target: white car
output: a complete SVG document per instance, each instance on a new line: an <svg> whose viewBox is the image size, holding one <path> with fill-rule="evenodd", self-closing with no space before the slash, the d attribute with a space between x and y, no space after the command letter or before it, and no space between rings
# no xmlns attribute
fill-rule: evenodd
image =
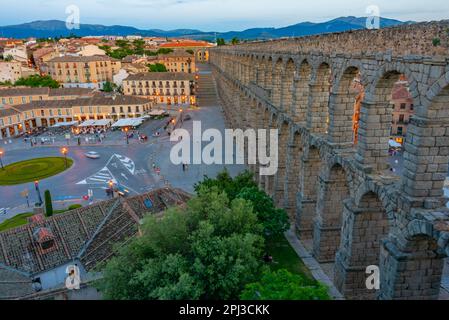
<svg viewBox="0 0 449 320"><path fill-rule="evenodd" d="M92 152L88 152L84 155L88 158L93 159L98 159L100 158L100 154L96 152L90 151Z"/></svg>

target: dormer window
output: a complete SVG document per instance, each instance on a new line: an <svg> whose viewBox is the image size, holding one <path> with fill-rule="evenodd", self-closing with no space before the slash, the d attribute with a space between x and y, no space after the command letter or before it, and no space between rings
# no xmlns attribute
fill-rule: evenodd
<svg viewBox="0 0 449 320"><path fill-rule="evenodd" d="M36 243L39 247L40 250L42 254L45 254L55 249L56 249L55 237L51 230L49 228L41 227L35 230L33 234L33 238Z"/></svg>

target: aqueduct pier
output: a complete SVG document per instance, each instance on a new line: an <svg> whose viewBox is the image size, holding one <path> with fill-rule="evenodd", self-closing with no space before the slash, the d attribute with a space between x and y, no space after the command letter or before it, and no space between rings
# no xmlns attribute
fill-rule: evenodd
<svg viewBox="0 0 449 320"><path fill-rule="evenodd" d="M301 240L313 240L313 254L320 263L335 262L335 285L347 299L438 299L445 258L449 255L449 212L443 190L449 162L449 20L376 30L365 30L292 39L249 43L212 49L210 59L217 83L219 96L224 108L228 128L279 129L279 170L275 176L259 176L259 165L250 165L260 184L289 214ZM391 120L391 94L393 86L401 77L405 77L414 102L415 114L409 124L404 145L404 169L399 177L387 169L387 162ZM366 267L379 265L381 273L381 287L378 292L366 289ZM364 90L355 125L355 103L358 93L353 89L356 80Z"/></svg>

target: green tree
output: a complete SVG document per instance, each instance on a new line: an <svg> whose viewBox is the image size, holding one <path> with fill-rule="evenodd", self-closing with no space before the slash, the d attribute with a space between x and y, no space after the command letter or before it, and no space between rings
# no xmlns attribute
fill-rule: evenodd
<svg viewBox="0 0 449 320"><path fill-rule="evenodd" d="M251 202L260 222L261 222L264 227L265 236L276 236L281 235L290 228L290 221L287 212L283 209L276 208L273 199L266 194L265 192L260 190L256 187L250 188L243 188L236 198L241 198Z"/></svg>
<svg viewBox="0 0 449 320"><path fill-rule="evenodd" d="M167 69L165 65L160 63L157 63L153 64L149 64L148 67L150 72L167 72Z"/></svg>
<svg viewBox="0 0 449 320"><path fill-rule="evenodd" d="M241 300L330 300L328 290L324 285L317 283L314 285L310 285L306 279L299 275L295 275L284 269L282 269L275 272L268 271L264 272L262 279L260 281L247 285L241 295Z"/></svg>
<svg viewBox="0 0 449 320"><path fill-rule="evenodd" d="M257 188L257 184L255 183L253 173L246 171L240 174L234 179L230 176L229 172L225 169L224 171L218 174L216 179L212 179L207 176L206 175L203 181L195 185L195 191L197 192L203 187L209 188L216 187L220 190L225 191L229 198L231 200L235 199L242 190L246 188Z"/></svg>
<svg viewBox="0 0 449 320"><path fill-rule="evenodd" d="M194 51L191 49L187 49L186 52L192 55L194 55Z"/></svg>
<svg viewBox="0 0 449 320"><path fill-rule="evenodd" d="M240 40L236 37L235 37L231 40L231 44L234 45L241 43L240 42Z"/></svg>
<svg viewBox="0 0 449 320"><path fill-rule="evenodd" d="M26 78L21 78L15 82L14 86L19 86L38 87L42 87L59 88L59 84L58 82L47 75L43 76L39 75L33 75Z"/></svg>
<svg viewBox="0 0 449 320"><path fill-rule="evenodd" d="M114 90L114 84L108 81L106 81L103 86L103 91L106 92L113 92Z"/></svg>
<svg viewBox="0 0 449 320"><path fill-rule="evenodd" d="M103 270L103 278L96 284L106 299L134 300L165 299L237 299L246 284L257 280L262 268L261 258L265 241L261 235L262 227L259 223L250 203L242 199L229 200L226 194L216 189L199 188L198 195L191 200L184 209L174 208L167 210L162 219L151 216L145 219L142 229L142 237L133 240L119 250L115 257L108 262Z"/></svg>
<svg viewBox="0 0 449 320"><path fill-rule="evenodd" d="M220 46L226 45L226 42L224 38L217 38L217 45Z"/></svg>
<svg viewBox="0 0 449 320"><path fill-rule="evenodd" d="M44 194L45 208L46 211L45 212L46 216L49 217L53 216L53 208L51 194L49 190L46 190Z"/></svg>
<svg viewBox="0 0 449 320"><path fill-rule="evenodd" d="M15 58L13 56L9 54L9 56L8 54L5 58L4 56L4 61L9 62L13 60Z"/></svg>

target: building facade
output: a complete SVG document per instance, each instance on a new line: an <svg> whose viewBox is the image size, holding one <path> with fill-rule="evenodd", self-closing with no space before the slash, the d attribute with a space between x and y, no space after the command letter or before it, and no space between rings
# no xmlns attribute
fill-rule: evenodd
<svg viewBox="0 0 449 320"><path fill-rule="evenodd" d="M84 57L76 56L65 56L52 59L53 60L48 61L49 69L49 75L60 83L65 87L70 87L89 88L102 89L105 82L113 82L113 77L121 68L121 61L105 56L88 56Z"/></svg>
<svg viewBox="0 0 449 320"><path fill-rule="evenodd" d="M178 50L169 54L163 55L158 56L157 62L162 64L166 67L169 72L186 73L196 73L196 68L195 57L191 54L186 51L182 50Z"/></svg>
<svg viewBox="0 0 449 320"><path fill-rule="evenodd" d="M13 83L22 77L22 67L20 62L14 61L0 61L0 82L5 82L9 81L9 82Z"/></svg>
<svg viewBox="0 0 449 320"><path fill-rule="evenodd" d="M414 113L414 105L413 100L407 87L407 82L397 82L392 92L393 110L393 115L391 131L392 138L398 142L402 144L407 132L407 128Z"/></svg>
<svg viewBox="0 0 449 320"><path fill-rule="evenodd" d="M124 95L143 96L149 98L157 104L176 105L196 105L195 78L194 74L182 73L156 72L151 73L146 73L131 75L123 81Z"/></svg>
<svg viewBox="0 0 449 320"><path fill-rule="evenodd" d="M3 89L0 89L0 107L5 106L11 106L28 103L35 101L50 100L68 100L77 98L82 97L93 97L94 91L90 89L76 88L59 88L55 89L49 88L7 88Z"/></svg>
<svg viewBox="0 0 449 320"><path fill-rule="evenodd" d="M126 118L132 118L141 117L148 113L152 108L152 104L149 100L145 98L121 95L109 97L101 96L96 96L89 98L79 98L68 100L39 100L24 104L9 106L0 109L0 139L12 137L28 132L35 128L42 127L50 127L58 123L64 122L108 119L115 120Z"/></svg>

